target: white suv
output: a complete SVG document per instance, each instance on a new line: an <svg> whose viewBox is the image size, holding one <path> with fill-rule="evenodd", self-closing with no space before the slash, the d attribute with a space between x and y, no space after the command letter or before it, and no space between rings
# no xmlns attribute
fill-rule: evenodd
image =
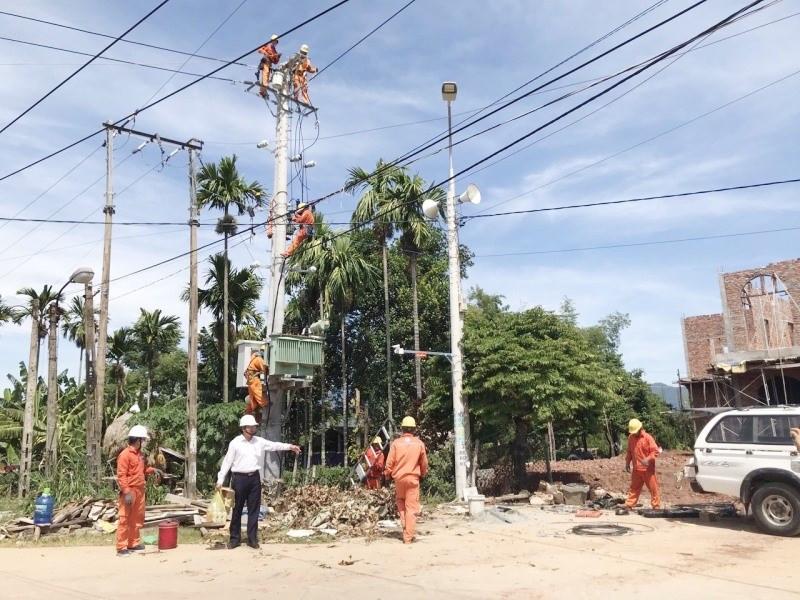
<svg viewBox="0 0 800 600"><path fill-rule="evenodd" d="M695 491L717 493L739 497L747 510L751 505L756 522L763 531L773 535L792 536L800 534L800 457L790 435L790 427L800 427L800 407L776 406L735 409L715 415L699 434L695 443L694 456L683 470Z"/></svg>

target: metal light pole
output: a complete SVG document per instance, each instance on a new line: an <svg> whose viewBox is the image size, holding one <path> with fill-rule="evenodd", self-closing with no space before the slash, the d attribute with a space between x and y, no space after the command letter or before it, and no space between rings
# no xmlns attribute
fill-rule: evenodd
<svg viewBox="0 0 800 600"><path fill-rule="evenodd" d="M463 325L461 317L461 287L458 234L456 222L455 193L452 140L452 118L451 103L455 100L457 93L457 85L453 82L444 82L442 86L442 97L447 102L448 116L449 178L446 202L446 217L448 229L449 299L450 307L451 353L451 373L455 438L455 479L456 497L461 498L467 483L466 421L468 417L462 397L462 359L461 342L463 331Z"/></svg>

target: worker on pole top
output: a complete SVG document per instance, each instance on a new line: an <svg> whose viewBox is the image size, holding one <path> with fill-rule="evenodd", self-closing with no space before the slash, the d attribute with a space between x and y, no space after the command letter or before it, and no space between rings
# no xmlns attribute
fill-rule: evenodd
<svg viewBox="0 0 800 600"><path fill-rule="evenodd" d="M368 463L369 467L366 478L365 483L367 489L381 489L381 480L383 475L384 459L384 455L382 450L383 440L379 437L375 437L370 446L365 453L365 458Z"/></svg>
<svg viewBox="0 0 800 600"><path fill-rule="evenodd" d="M315 221L313 213L309 208L307 203L299 203L292 221L299 224L299 229L297 233L294 237L290 246L284 255L287 257L291 256L303 242L308 238L313 237L313 228Z"/></svg>
<svg viewBox="0 0 800 600"><path fill-rule="evenodd" d="M646 485L651 495L651 505L653 509L661 509L658 481L657 483L655 459L661 451L653 437L643 429L643 425L641 421L635 418L628 423L629 435L626 457L626 471L631 473L631 464L633 467L631 485L625 507L632 510L637 504L643 485Z"/></svg>
<svg viewBox="0 0 800 600"><path fill-rule="evenodd" d="M308 54L308 46L304 43L300 49L300 58L293 75L294 95L295 100L299 100L299 96L302 95L302 102L310 106L310 104L307 87L308 83L306 73L317 73L318 69L312 66Z"/></svg>
<svg viewBox="0 0 800 600"><path fill-rule="evenodd" d="M249 415L253 415L256 420L260 422L261 418L261 413L260 409L266 406L267 402L264 398L263 387L269 371L264 361L264 352L267 346L261 345L258 351L254 352L244 373L248 388L248 402L244 414Z"/></svg>
<svg viewBox="0 0 800 600"><path fill-rule="evenodd" d="M385 468L386 478L393 477L396 489L396 504L403 528L403 543L408 544L414 540L416 518L419 511L420 485L420 478L425 477L428 470L428 463L425 445L414 433L416 429L416 423L414 417L407 416L401 421L402 436L392 442Z"/></svg>
<svg viewBox="0 0 800 600"><path fill-rule="evenodd" d="M257 76L258 80L261 85L260 94L263 97L267 96L265 87L269 85L271 77L272 66L278 63L282 55L277 52L276 46L279 42L278 36L273 34L269 42L258 49L258 52L263 55L258 66Z"/></svg>

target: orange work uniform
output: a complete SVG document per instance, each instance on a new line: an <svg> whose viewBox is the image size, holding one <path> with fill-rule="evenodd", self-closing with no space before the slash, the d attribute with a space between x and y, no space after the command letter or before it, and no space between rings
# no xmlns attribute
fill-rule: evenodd
<svg viewBox="0 0 800 600"><path fill-rule="evenodd" d="M625 506L630 509L636 506L643 486L646 485L651 495L651 507L658 510L661 506L659 489L657 480L655 459L660 451L653 437L642 429L638 435L633 434L629 436L626 457L626 463L633 463L632 470L631 486ZM647 467L642 464L643 460L649 460Z"/></svg>
<svg viewBox="0 0 800 600"><path fill-rule="evenodd" d="M365 484L367 489L381 489L381 481L385 459L383 452L380 450L375 450L371 445L364 454L371 465L368 471Z"/></svg>
<svg viewBox="0 0 800 600"><path fill-rule="evenodd" d="M291 256L308 236L308 231L307 226L313 226L315 221L313 213L310 209L306 208L297 212L292 219L293 222L300 224L298 232L294 237L290 246L286 252L286 257Z"/></svg>
<svg viewBox="0 0 800 600"><path fill-rule="evenodd" d="M428 463L425 445L421 440L410 433L405 433L392 443L386 464L385 473L387 477L393 477L396 489L396 504L403 528L403 543L410 543L414 537L416 518L419 511L420 483L420 478L426 476L428 468Z"/></svg>
<svg viewBox="0 0 800 600"><path fill-rule="evenodd" d="M267 403L263 394L263 388L260 376L261 373L268 374L268 369L262 357L257 353L252 356L249 364L244 373L248 387L248 402L245 410L245 414L252 414L260 408L265 407Z"/></svg>
<svg viewBox="0 0 800 600"><path fill-rule="evenodd" d="M259 72L260 82L262 86L268 86L270 80L271 68L273 64L277 64L280 60L281 54L277 52L274 42L271 42L259 48L258 52L264 55L261 60L259 66ZM260 91L261 97L266 96L266 91L262 88Z"/></svg>
<svg viewBox="0 0 800 600"><path fill-rule="evenodd" d="M117 460L117 479L121 491L119 499L118 520L118 525L116 533L116 547L117 551L134 548L140 544L140 530L144 523L145 517L145 476L154 471L153 467L147 467L145 457L140 451L129 445L119 453ZM133 502L129 505L125 504L124 497L127 492L133 496Z"/></svg>
<svg viewBox="0 0 800 600"><path fill-rule="evenodd" d="M307 87L307 73L317 73L318 69L311 65L309 58L303 58L295 69L293 76L294 94L295 100L299 100L299 95L302 95L302 100L305 104L310 105Z"/></svg>

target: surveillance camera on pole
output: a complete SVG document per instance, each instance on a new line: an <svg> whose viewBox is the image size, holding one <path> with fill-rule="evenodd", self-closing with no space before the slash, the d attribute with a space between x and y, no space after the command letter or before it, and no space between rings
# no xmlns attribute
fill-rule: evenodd
<svg viewBox="0 0 800 600"><path fill-rule="evenodd" d="M269 148L269 143L267 139L261 141L256 144L257 148L262 149Z"/></svg>
<svg viewBox="0 0 800 600"><path fill-rule="evenodd" d="M394 344L396 345L392 345L392 349L394 353L394 354L401 355L405 354L405 349L400 346L402 345L398 344Z"/></svg>

